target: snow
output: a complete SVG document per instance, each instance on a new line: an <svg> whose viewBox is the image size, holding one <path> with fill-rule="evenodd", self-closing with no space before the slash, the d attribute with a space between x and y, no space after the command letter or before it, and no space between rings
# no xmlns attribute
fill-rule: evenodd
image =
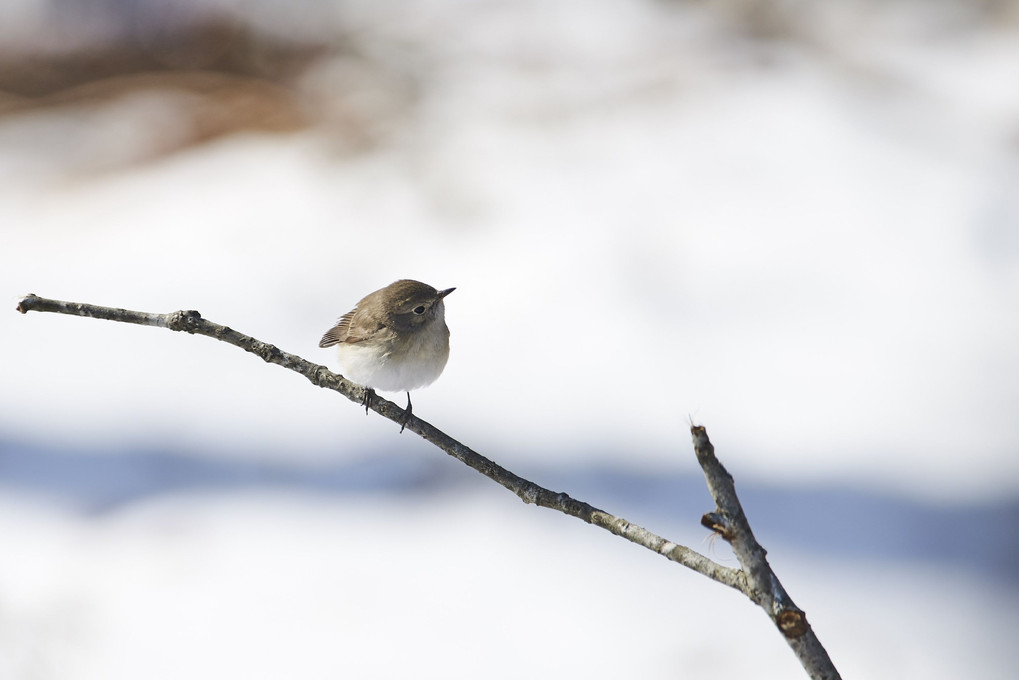
<svg viewBox="0 0 1019 680"><path fill-rule="evenodd" d="M788 678L802 675L796 660L765 616L737 593L577 521L528 506L485 486L453 495L322 499L282 493L188 494L138 503L118 513L88 518L5 501L0 516L8 558L0 562L0 579L20 587L3 589L0 628L8 642L0 656L0 676L81 678L152 677L337 677L510 678L530 674L590 677L705 675L721 678ZM782 550L772 561L845 677L1007 678L1016 660L1009 633L1017 622L1015 593L1002 603L997 589L977 580L948 580L935 568L892 569L882 560L849 566ZM717 544L695 546L730 564L727 548Z"/></svg>

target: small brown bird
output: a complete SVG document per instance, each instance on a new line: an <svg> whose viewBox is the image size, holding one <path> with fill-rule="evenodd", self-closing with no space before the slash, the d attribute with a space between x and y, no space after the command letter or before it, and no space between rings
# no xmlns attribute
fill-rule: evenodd
<svg viewBox="0 0 1019 680"><path fill-rule="evenodd" d="M345 377L366 387L365 400L366 413L375 389L383 391L406 391L408 399L404 427L412 412L410 391L430 384L438 378L447 363L449 352L449 330L445 322L443 299L455 289L438 290L426 284L411 280L399 280L364 297L321 338L319 347L337 346L342 373Z"/></svg>

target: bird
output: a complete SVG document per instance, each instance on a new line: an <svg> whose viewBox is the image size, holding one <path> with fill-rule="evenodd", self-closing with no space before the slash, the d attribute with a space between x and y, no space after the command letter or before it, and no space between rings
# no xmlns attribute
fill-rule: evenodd
<svg viewBox="0 0 1019 680"><path fill-rule="evenodd" d="M440 290L418 281L401 279L362 298L351 311L343 315L322 337L319 343L320 348L336 346L343 376L366 387L363 402L367 413L376 389L389 392L405 391L407 395L407 408L400 430L401 434L412 414L410 391L433 383L442 373L448 360L450 332L446 324L444 300L455 288Z"/></svg>

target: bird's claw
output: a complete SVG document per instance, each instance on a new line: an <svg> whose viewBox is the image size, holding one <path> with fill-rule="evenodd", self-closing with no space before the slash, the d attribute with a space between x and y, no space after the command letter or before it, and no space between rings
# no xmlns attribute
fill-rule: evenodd
<svg viewBox="0 0 1019 680"><path fill-rule="evenodd" d="M409 392L407 392L408 401L404 416L402 420L401 425L400 433L403 432L407 423L411 417L413 408L412 405Z"/></svg>
<svg viewBox="0 0 1019 680"><path fill-rule="evenodd" d="M368 414L371 403L376 395L375 391L371 388L365 387L361 403L365 408L366 415Z"/></svg>

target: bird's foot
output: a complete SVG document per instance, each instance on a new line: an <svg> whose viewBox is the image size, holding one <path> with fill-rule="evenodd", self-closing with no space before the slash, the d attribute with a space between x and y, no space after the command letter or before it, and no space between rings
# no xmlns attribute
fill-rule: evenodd
<svg viewBox="0 0 1019 680"><path fill-rule="evenodd" d="M368 387L364 387L364 392L361 403L365 408L366 415L368 414L371 403L377 395L373 389Z"/></svg>
<svg viewBox="0 0 1019 680"><path fill-rule="evenodd" d="M408 401L404 416L401 425L400 434L404 431L406 425L412 415L412 405L409 392L407 392Z"/></svg>

